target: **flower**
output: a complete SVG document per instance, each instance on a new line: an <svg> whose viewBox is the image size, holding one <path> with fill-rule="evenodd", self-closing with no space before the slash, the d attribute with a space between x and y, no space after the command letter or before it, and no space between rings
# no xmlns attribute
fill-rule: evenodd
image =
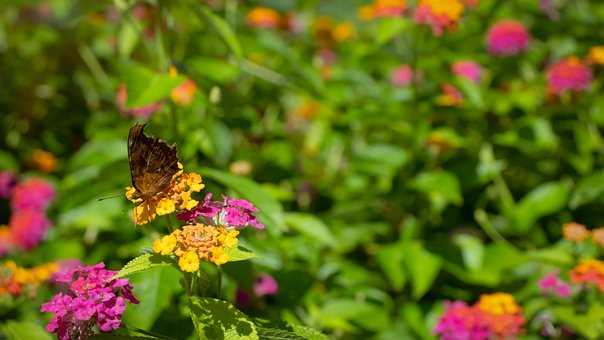
<svg viewBox="0 0 604 340"><path fill-rule="evenodd" d="M42 179L36 178L30 178L17 184L13 189L11 199L11 208L15 211L28 209L39 210L45 210L55 197L55 191L53 186L48 182Z"/></svg>
<svg viewBox="0 0 604 340"><path fill-rule="evenodd" d="M11 171L5 170L4 171L0 171L0 198L2 198L6 199L10 197L12 189L16 184L16 180L15 176Z"/></svg>
<svg viewBox="0 0 604 340"><path fill-rule="evenodd" d="M262 7L255 7L247 14L247 21L248 25L258 28L274 28L278 27L280 20L280 14L276 11L270 8Z"/></svg>
<svg viewBox="0 0 604 340"><path fill-rule="evenodd" d="M182 106L187 106L191 104L193 100L195 94L197 90L197 86L193 80L188 79L176 87L171 91L171 98L177 105Z"/></svg>
<svg viewBox="0 0 604 340"><path fill-rule="evenodd" d="M591 233L592 238L595 243L600 246L604 246L604 227L600 227L600 228L593 229Z"/></svg>
<svg viewBox="0 0 604 340"><path fill-rule="evenodd" d="M362 6L359 8L358 13L359 18L364 21L367 21L378 18L393 17L397 17L402 16L406 9L406 0L374 0L374 2L368 5Z"/></svg>
<svg viewBox="0 0 604 340"><path fill-rule="evenodd" d="M593 284L597 287L600 292L604 292L604 262L594 259L582 259L576 267L572 269L570 273L571 281L574 283L588 283Z"/></svg>
<svg viewBox="0 0 604 340"><path fill-rule="evenodd" d="M402 64L392 71L391 76L391 84L396 87L404 87L410 85L413 80L414 73L411 67L406 64Z"/></svg>
<svg viewBox="0 0 604 340"><path fill-rule="evenodd" d="M561 95L568 91L580 92L586 90L590 85L592 78L592 73L589 67L582 63L580 59L574 56L572 56L552 64L547 72L548 86L549 92L557 95Z"/></svg>
<svg viewBox="0 0 604 340"><path fill-rule="evenodd" d="M41 311L55 314L45 328L50 332L56 333L60 340L79 339L86 339L94 334L93 328L95 324L101 332L107 332L119 328L121 324L121 317L125 309L127 302L137 304L138 300L133 296L132 287L126 279L114 279L116 272L105 269L103 262L92 266L78 266L57 279L59 283L65 285L65 289L53 296L51 300L41 305Z"/></svg>
<svg viewBox="0 0 604 340"><path fill-rule="evenodd" d="M11 230L6 226L2 225L4 226L0 226L0 256L3 256L12 251L14 247L14 242Z"/></svg>
<svg viewBox="0 0 604 340"><path fill-rule="evenodd" d="M253 215L259 210L250 202L243 199L234 199L223 195L223 201L211 201L212 194L208 193L205 197L203 202L200 202L194 209L181 213L177 216L181 221L193 222L199 217L203 217L207 223L211 223L215 225L240 229L249 226L259 229L263 229L264 225Z"/></svg>
<svg viewBox="0 0 604 340"><path fill-rule="evenodd" d="M177 210L192 210L199 202L192 198L192 193L201 191L204 186L200 175L196 173L184 173L179 170L173 177L168 189L158 193L146 201L136 196L136 189L130 186L126 188L126 198L137 205L134 209L134 219L136 224L145 224L151 221L158 215L164 215L172 213Z"/></svg>
<svg viewBox="0 0 604 340"><path fill-rule="evenodd" d="M456 75L467 79L471 81L476 83L480 82L480 80L482 73L482 67L478 63L471 61L456 61L451 67L452 72Z"/></svg>
<svg viewBox="0 0 604 340"><path fill-rule="evenodd" d="M481 311L475 307L469 306L464 302L459 301L453 302L445 302L445 312L439 319L434 331L443 340L456 340L460 339L471 340L487 340L491 338L490 325Z"/></svg>
<svg viewBox="0 0 604 340"><path fill-rule="evenodd" d="M546 275L538 281L538 285L540 289L542 294L553 294L559 297L563 298L567 297L571 295L571 289L570 285L565 282L558 277L558 272L556 271Z"/></svg>
<svg viewBox="0 0 604 340"><path fill-rule="evenodd" d="M152 114L162 109L164 105L160 102L157 102L137 107L126 107L127 99L127 88L125 84L120 84L117 91L116 96L116 102L119 110L123 115L148 119Z"/></svg>
<svg viewBox="0 0 604 340"><path fill-rule="evenodd" d="M437 99L437 104L444 106L460 106L463 102L463 96L457 88L451 84L447 83L441 85L441 89L442 93Z"/></svg>
<svg viewBox="0 0 604 340"><path fill-rule="evenodd" d="M252 172L253 168L253 167L252 163L246 160L239 160L232 162L229 166L229 171L234 174L242 176L248 175Z"/></svg>
<svg viewBox="0 0 604 340"><path fill-rule="evenodd" d="M350 21L346 21L336 25L333 29L331 33L333 38L336 42L340 43L351 40L356 34L356 30L354 25Z"/></svg>
<svg viewBox="0 0 604 340"><path fill-rule="evenodd" d="M520 307L516 302L512 295L505 293L497 292L499 293L487 294L481 295L479 300L476 305L478 309L484 312L494 338L500 338L505 339L510 338L514 338L523 331L525 320L522 315L522 311Z"/></svg>
<svg viewBox="0 0 604 340"><path fill-rule="evenodd" d="M188 272L198 271L200 261L207 261L219 265L226 263L229 259L228 253L232 249L237 247L238 242L237 237L239 233L236 229L227 229L221 226L213 226L201 224L186 225L167 236L155 241L153 245L153 252L165 255L173 254L178 257L178 263L181 270Z"/></svg>
<svg viewBox="0 0 604 340"><path fill-rule="evenodd" d="M496 23L488 30L487 37L487 45L489 53L496 56L509 56L518 54L523 51L528 47L529 38L529 34L522 23L514 20L503 20Z"/></svg>
<svg viewBox="0 0 604 340"><path fill-rule="evenodd" d="M442 35L444 29L451 30L455 28L462 15L464 10L464 6L462 2L458 0L421 0L418 5L413 19L419 24L424 24L430 26L434 35L438 36Z"/></svg>
<svg viewBox="0 0 604 340"><path fill-rule="evenodd" d="M51 153L47 151L39 149L35 149L31 156L31 161L33 166L39 170L43 172L48 173L53 172L56 168L57 164L57 160L55 156Z"/></svg>
<svg viewBox="0 0 604 340"><path fill-rule="evenodd" d="M170 234L163 237L154 241L152 248L154 252L159 253L162 255L166 255L171 254L176 246L176 244L177 240L175 235Z"/></svg>
<svg viewBox="0 0 604 340"><path fill-rule="evenodd" d="M585 240L589 237L589 232L584 225L575 222L566 223L563 227L563 235L565 239L570 241L577 242L581 242Z"/></svg>
<svg viewBox="0 0 604 340"><path fill-rule="evenodd" d="M0 265L0 295L9 293L13 296L18 296L24 293L31 297L35 296L38 286L46 282L50 282L54 274L60 269L60 262L51 262L30 268L19 267L14 261L7 261Z"/></svg>
<svg viewBox="0 0 604 340"><path fill-rule="evenodd" d="M488 312L495 315L512 314L518 313L520 309L512 295L505 293L498 292L498 293L489 294L485 294L481 295L477 305L482 311Z"/></svg>
<svg viewBox="0 0 604 340"><path fill-rule="evenodd" d="M9 223L12 241L21 248L27 250L35 248L44 237L51 224L43 212L33 209L29 209L25 210L19 210L12 213Z"/></svg>
<svg viewBox="0 0 604 340"><path fill-rule="evenodd" d="M604 46L595 46L591 48L590 48L587 59L589 63L595 64L604 65Z"/></svg>
<svg viewBox="0 0 604 340"><path fill-rule="evenodd" d="M256 296L260 297L270 295L275 295L278 291L278 283L273 277L265 273L261 273L255 281L253 286L253 290Z"/></svg>

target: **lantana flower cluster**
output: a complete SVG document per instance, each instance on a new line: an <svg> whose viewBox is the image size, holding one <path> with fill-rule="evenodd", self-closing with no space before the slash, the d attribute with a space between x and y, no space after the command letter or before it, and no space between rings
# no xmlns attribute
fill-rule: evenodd
<svg viewBox="0 0 604 340"><path fill-rule="evenodd" d="M46 234L47 230L51 227L51 223L46 214L46 210L55 196L55 191L53 186L48 182L39 178L30 178L20 181L18 181L15 175L9 171L2 171L0 174L0 197L10 199L11 214L8 226L0 226L0 256L4 255L18 249L25 250L29 250L37 246Z"/></svg>
<svg viewBox="0 0 604 340"><path fill-rule="evenodd" d="M370 20L379 18L390 17L398 17L404 14L407 7L406 0L374 0L371 4L363 6L359 9L359 15L360 19L365 20Z"/></svg>
<svg viewBox="0 0 604 340"><path fill-rule="evenodd" d="M470 306L462 301L446 302L446 306L444 314L440 317L434 331L442 340L456 340L460 339L477 340L500 339L511 339L516 337L522 333L525 322L521 308L510 294L500 292L491 294L482 294L478 302Z"/></svg>
<svg viewBox="0 0 604 340"><path fill-rule="evenodd" d="M445 30L454 30L464 11L464 4L458 0L420 0L420 1L415 12L414 18L417 23L429 25L434 35L438 36L442 35Z"/></svg>
<svg viewBox="0 0 604 340"><path fill-rule="evenodd" d="M586 284L595 286L600 292L604 292L604 262L596 259L584 259L579 262L579 264L572 269L570 273L570 277L572 282L576 284Z"/></svg>
<svg viewBox="0 0 604 340"><path fill-rule="evenodd" d="M560 96L567 92L581 92L586 90L590 86L592 78L593 78L591 69L585 63L575 56L570 56L551 65L547 71L548 89L550 93Z"/></svg>
<svg viewBox="0 0 604 340"><path fill-rule="evenodd" d="M177 215L178 219L187 222L188 224L157 240L153 244L153 252L163 255L175 255L178 259L178 264L181 270L187 272L194 272L199 270L200 261L205 261L220 265L228 262L230 251L237 248L239 229L249 226L258 229L265 228L253 214L258 210L247 200L225 197L220 201L212 200L212 196L209 192L201 203L192 209L181 213Z"/></svg>
<svg viewBox="0 0 604 340"><path fill-rule="evenodd" d="M127 279L118 279L114 278L117 272L105 269L103 262L92 266L78 266L60 275L56 280L58 284L64 285L64 290L53 296L51 300L41 306L41 311L55 314L46 327L47 331L55 333L60 340L79 339L86 339L93 335L96 328L102 332L108 332L120 327L122 315L128 302L136 304L139 302L132 293L132 288Z"/></svg>
<svg viewBox="0 0 604 340"><path fill-rule="evenodd" d="M136 190L133 186L126 187L126 197L132 202L136 204L133 212L134 218L136 224L145 224L153 220L156 216L169 214L178 211L193 209L199 202L192 198L192 193L200 191L204 186L200 175L196 173L186 173L181 170L174 175L168 189L158 193L150 199L145 201L135 196Z"/></svg>
<svg viewBox="0 0 604 340"><path fill-rule="evenodd" d="M0 295L10 294L11 296L16 297L23 295L30 297L35 296L39 286L47 282L52 281L53 277L69 262L51 262L39 265L31 268L27 268L19 266L13 261L6 261L0 265Z"/></svg>
<svg viewBox="0 0 604 340"><path fill-rule="evenodd" d="M595 228L591 230L587 229L585 225L575 222L569 222L564 225L562 230L564 239L565 239L574 243L580 243L590 239L597 245L604 246L604 227Z"/></svg>
<svg viewBox="0 0 604 340"><path fill-rule="evenodd" d="M525 27L521 22L515 20L506 19L499 21L490 27L487 33L487 44L488 52L493 55L503 57L516 55L524 51L528 48L530 37L530 35Z"/></svg>

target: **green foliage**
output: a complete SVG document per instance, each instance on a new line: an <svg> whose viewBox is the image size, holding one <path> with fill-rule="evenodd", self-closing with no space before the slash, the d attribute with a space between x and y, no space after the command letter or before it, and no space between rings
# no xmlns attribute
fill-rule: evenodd
<svg viewBox="0 0 604 340"><path fill-rule="evenodd" d="M209 298L202 298L192 297L190 301L191 314L197 334L198 339L223 339L227 340L244 339L251 339L249 340L259 339L255 324L247 318L247 317L226 301Z"/></svg>

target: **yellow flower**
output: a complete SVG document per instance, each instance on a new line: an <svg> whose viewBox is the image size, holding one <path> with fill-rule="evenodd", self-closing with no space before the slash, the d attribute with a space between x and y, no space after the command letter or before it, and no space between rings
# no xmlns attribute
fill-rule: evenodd
<svg viewBox="0 0 604 340"><path fill-rule="evenodd" d="M170 234L163 237L154 241L153 244L152 248L155 253L159 253L162 255L166 255L171 254L176 246L177 240L175 235L174 234Z"/></svg>
<svg viewBox="0 0 604 340"><path fill-rule="evenodd" d="M228 262L229 258L224 248L220 247L216 247L212 249L212 252L211 261L217 265L221 265L227 262Z"/></svg>
<svg viewBox="0 0 604 340"><path fill-rule="evenodd" d="M151 221L158 215L164 215L172 213L178 210L189 210L193 208L197 205L198 201L192 198L192 193L201 191L204 187L201 176L196 173L185 173L181 170L173 176L170 186L165 190L156 194L156 195L145 201L136 197L137 190L131 186L127 187L125 192L127 199L136 204L136 206L133 211L134 217L135 224L145 224ZM182 169L180 162L178 167Z"/></svg>
<svg viewBox="0 0 604 340"><path fill-rule="evenodd" d="M422 0L419 5L429 6L432 12L436 15L441 15L446 17L450 20L454 22L459 20L464 10L463 4L458 0Z"/></svg>
<svg viewBox="0 0 604 340"><path fill-rule="evenodd" d="M336 25L332 32L333 39L337 42L343 42L347 41L351 39L356 35L356 31L355 27L352 23L347 21Z"/></svg>
<svg viewBox="0 0 604 340"><path fill-rule="evenodd" d="M589 50L588 57L588 61L595 64L604 65L604 46L594 46Z"/></svg>
<svg viewBox="0 0 604 340"><path fill-rule="evenodd" d="M183 254L179 258L178 264L181 270L187 272L194 272L198 270L200 262L199 263L199 258L195 252L193 251L188 251Z"/></svg>
<svg viewBox="0 0 604 340"><path fill-rule="evenodd" d="M481 295L478 304L478 308L486 312L496 315L513 314L520 313L521 311L513 296L507 293L498 292L498 293L489 294L485 294Z"/></svg>

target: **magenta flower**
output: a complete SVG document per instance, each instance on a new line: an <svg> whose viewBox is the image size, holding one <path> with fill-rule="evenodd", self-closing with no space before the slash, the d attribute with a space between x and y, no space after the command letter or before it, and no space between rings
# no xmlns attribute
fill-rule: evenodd
<svg viewBox="0 0 604 340"><path fill-rule="evenodd" d="M503 20L494 24L489 30L487 34L487 45L489 53L490 53L496 56L509 56L518 54L527 49L530 37L528 32L522 23L514 20Z"/></svg>
<svg viewBox="0 0 604 340"><path fill-rule="evenodd" d="M95 324L101 332L108 332L121 327L121 318L126 306L126 302L137 304L137 300L132 293L132 287L126 279L114 279L115 271L107 270L102 262L92 266L79 266L58 276L55 281L66 286L64 292L57 293L50 301L41 306L41 312L55 313L46 327L47 331L57 334L59 340L80 339L87 339L94 334L93 328Z"/></svg>
<svg viewBox="0 0 604 340"><path fill-rule="evenodd" d="M480 82L481 77L482 73L482 67L478 63L471 61L456 61L451 67L452 72L456 75L467 79L471 81L476 83Z"/></svg>
<svg viewBox="0 0 604 340"><path fill-rule="evenodd" d="M12 189L11 206L14 211L26 209L45 210L54 198L55 196L55 191L53 185L43 179L35 178L30 178L19 183Z"/></svg>
<svg viewBox="0 0 604 340"><path fill-rule="evenodd" d="M557 270L546 275L538 281L538 285L542 294L552 294L562 298L569 297L572 293L570 285L559 278Z"/></svg>
<svg viewBox="0 0 604 340"><path fill-rule="evenodd" d="M491 333L489 323L483 314L480 309L469 306L464 302L459 301L445 303L445 311L438 321L434 331L439 336L441 340L487 340L491 338Z"/></svg>
<svg viewBox="0 0 604 340"><path fill-rule="evenodd" d="M11 193L12 190L16 183L16 179L14 174L10 171L6 170L4 171L0 171L0 198L6 199L10 197Z"/></svg>
<svg viewBox="0 0 604 340"><path fill-rule="evenodd" d="M547 71L548 87L549 91L557 95L561 95L565 92L570 91L578 92L586 90L589 86L593 77L591 69L578 58L574 56L571 56L552 65Z"/></svg>
<svg viewBox="0 0 604 340"><path fill-rule="evenodd" d="M44 238L48 229L50 228L51 224L44 212L32 209L28 209L26 210L21 210L13 211L9 223L10 232L13 242L21 248L25 250L31 249L38 245L40 241Z"/></svg>
<svg viewBox="0 0 604 340"><path fill-rule="evenodd" d="M278 291L278 284L276 280L268 274L264 273L257 278L253 286L254 294L259 297L270 295L275 295Z"/></svg>
<svg viewBox="0 0 604 340"><path fill-rule="evenodd" d="M404 87L410 85L413 80L414 73L411 67L407 64L403 64L394 69L391 74L391 85L398 87Z"/></svg>
<svg viewBox="0 0 604 340"><path fill-rule="evenodd" d="M240 229L249 226L259 229L263 229L264 225L253 215L259 210L250 202L243 199L235 199L223 196L223 201L212 201L212 193L208 193L203 200L192 210L183 212L177 215L178 219L188 222L194 222L198 217L203 217L206 223L210 223L216 225L220 225Z"/></svg>

